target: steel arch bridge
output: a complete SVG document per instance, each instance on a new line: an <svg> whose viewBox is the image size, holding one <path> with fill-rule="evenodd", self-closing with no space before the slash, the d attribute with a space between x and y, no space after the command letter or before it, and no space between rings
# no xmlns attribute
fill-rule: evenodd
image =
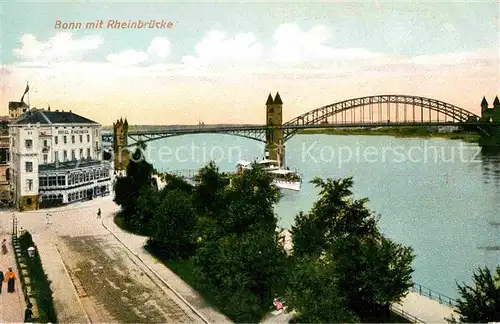
<svg viewBox="0 0 500 324"><path fill-rule="evenodd" d="M301 129L290 127L295 126L315 125L323 123L337 127L347 124L350 126L368 126L372 125L403 126L419 124L425 125L430 124L444 125L468 123L476 123L480 120L480 116L454 105L439 100L417 96L401 95L376 95L345 100L329 105L318 108L303 114L283 124L285 136L285 141L297 133Z"/></svg>
<svg viewBox="0 0 500 324"><path fill-rule="evenodd" d="M446 126L467 125L474 126L480 131L489 136L486 130L491 123L482 121L478 115L459 107L439 100L417 96L388 94L363 97L345 100L321 107L310 111L292 119L282 125L269 126L263 125L207 125L185 126L162 126L155 129L129 131L127 135L134 142L126 146L134 146L138 141L147 142L159 139L190 134L205 134L209 133L233 135L251 139L266 143L266 133L272 128L280 128L284 134L284 141L288 140L302 130L319 128L371 127L437 126ZM104 142L113 142L113 134L111 133L101 135Z"/></svg>

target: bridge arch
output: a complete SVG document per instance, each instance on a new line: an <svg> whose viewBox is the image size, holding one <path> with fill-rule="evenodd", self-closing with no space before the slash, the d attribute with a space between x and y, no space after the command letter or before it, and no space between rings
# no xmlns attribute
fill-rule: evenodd
<svg viewBox="0 0 500 324"><path fill-rule="evenodd" d="M456 106L439 100L417 96L403 95L376 95L345 100L318 108L305 113L283 124L285 128L285 140L289 139L299 131L299 128L286 130L286 127L295 126L318 125L322 123L328 123L329 118L334 119L331 124L343 124L364 125L377 124L389 122L389 123L422 124L426 122L436 122L464 123L472 121L478 121L480 117L466 110ZM361 116L361 120L356 120L356 111L359 110L357 117ZM399 105L402 105L402 111Z"/></svg>

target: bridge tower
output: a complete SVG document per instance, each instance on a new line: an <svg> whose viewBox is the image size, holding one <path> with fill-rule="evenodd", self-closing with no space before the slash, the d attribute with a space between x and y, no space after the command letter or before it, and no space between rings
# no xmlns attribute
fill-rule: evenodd
<svg viewBox="0 0 500 324"><path fill-rule="evenodd" d="M497 95L493 102L493 107L489 107L488 102L484 96L481 105L481 121L488 122L493 124L489 129L490 136L482 136L479 144L484 145L500 146L500 101Z"/></svg>
<svg viewBox="0 0 500 324"><path fill-rule="evenodd" d="M266 133L266 158L280 161L281 166L285 167L285 155L284 136L283 131L281 127L283 123L282 109L283 103L278 91L274 99L272 97L271 93L270 93L266 102L266 123L268 126L272 126L275 128L270 128Z"/></svg>
<svg viewBox="0 0 500 324"><path fill-rule="evenodd" d="M113 123L114 152L114 166L115 170L125 171L127 168L129 160L129 152L127 148L128 144L128 122L126 118L124 122L121 117L120 120L117 120L116 123Z"/></svg>

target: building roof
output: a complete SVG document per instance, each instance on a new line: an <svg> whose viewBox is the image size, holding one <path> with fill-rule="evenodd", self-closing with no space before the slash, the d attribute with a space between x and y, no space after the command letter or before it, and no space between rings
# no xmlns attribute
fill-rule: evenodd
<svg viewBox="0 0 500 324"><path fill-rule="evenodd" d="M279 94L279 92L277 92L277 93L274 100L274 104L283 104L282 100Z"/></svg>
<svg viewBox="0 0 500 324"><path fill-rule="evenodd" d="M93 160L73 160L71 161L64 162L45 164L41 164L38 166L40 172L45 171L58 171L69 170L77 168L87 167L94 166L92 167L103 166L109 166L109 161Z"/></svg>
<svg viewBox="0 0 500 324"><path fill-rule="evenodd" d="M75 114L70 111L69 112L61 111L51 111L41 110L34 108L22 114L13 124L34 124L38 123L43 124L99 124L96 122L79 115Z"/></svg>
<svg viewBox="0 0 500 324"><path fill-rule="evenodd" d="M267 98L266 105L272 105L274 103L271 93L269 93L268 100Z"/></svg>
<svg viewBox="0 0 500 324"><path fill-rule="evenodd" d="M14 109L16 109L20 107L24 108L28 108L28 105L26 103L22 102L9 102L9 110Z"/></svg>
<svg viewBox="0 0 500 324"><path fill-rule="evenodd" d="M481 103L481 106L488 106L488 103L486 99L485 98L484 96L483 99Z"/></svg>

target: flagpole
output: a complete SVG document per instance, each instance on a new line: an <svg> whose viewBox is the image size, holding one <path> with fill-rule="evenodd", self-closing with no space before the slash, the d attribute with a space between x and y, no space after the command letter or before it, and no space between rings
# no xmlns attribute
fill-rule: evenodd
<svg viewBox="0 0 500 324"><path fill-rule="evenodd" d="M28 110L30 110L30 93L29 89L27 93L28 97ZM29 88L28 82L27 85Z"/></svg>

